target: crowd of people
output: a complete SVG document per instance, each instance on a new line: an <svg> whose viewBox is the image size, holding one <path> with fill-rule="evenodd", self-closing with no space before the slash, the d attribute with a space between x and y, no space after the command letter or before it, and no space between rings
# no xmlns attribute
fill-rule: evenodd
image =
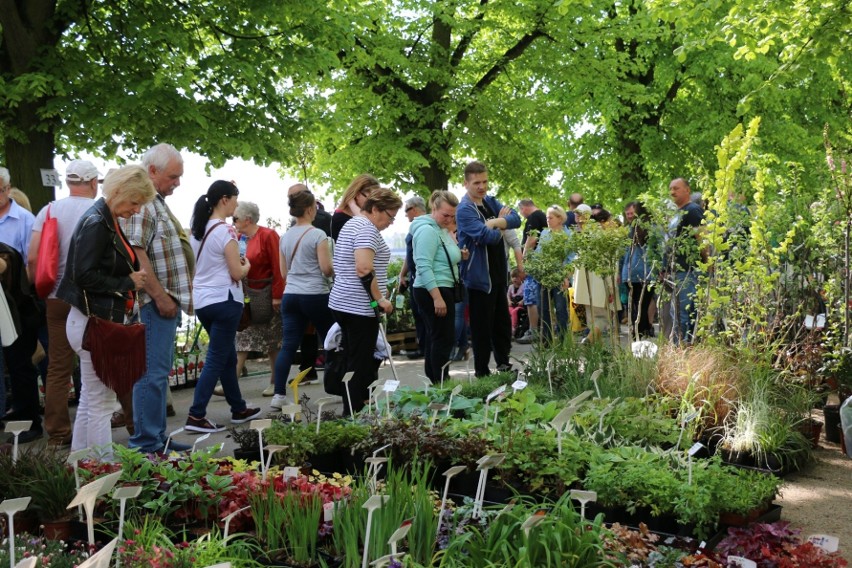
<svg viewBox="0 0 852 568"><path fill-rule="evenodd" d="M242 424L262 414L262 409L245 403L238 380L249 351L266 353L270 361L269 409L276 411L289 404L287 384L298 352L302 370L313 368L319 345L336 344L346 370L353 372L344 401L344 415L364 408L382 355L380 316L395 310L388 293L389 248L380 233L394 222L404 204L398 195L367 173L353 179L332 215L326 213L308 188L298 183L287 190L291 224L283 235L260 225L257 205L239 201L239 189L233 182L217 180L196 201L187 232L165 202L180 184L184 161L174 146L159 143L144 154L140 165L123 166L102 176L91 162L76 159L65 168L70 196L50 203L34 216L11 196L9 171L0 167L0 280L15 325L2 327L3 359L10 372L12 405L2 420L32 420L30 431L21 434L21 443L39 439L46 429L50 446L77 449L110 444L113 412L119 404L130 435L129 446L148 452L164 451L170 395L168 380L181 313L195 314L210 338L207 353L184 428L198 432L218 432L225 428L206 413L212 395L225 396L232 424ZM606 225L614 221L605 208L585 205L580 194L571 195L567 211L557 204L541 212L532 199L520 200L517 212L488 193L488 169L476 160L464 167L464 196L438 190L426 201L417 196L406 201L403 210L411 222L400 283L408 289L426 376L434 383L445 381L449 361L465 359L472 349L475 376L490 375L492 358L498 371L509 371L512 335L519 335L520 315L525 312L530 329L517 340L527 342L537 333L550 337L570 329L568 288L587 319L606 329L608 310L620 310L600 276L579 270L561 286L544 288L524 272L524 262L555 234L579 231L591 220ZM632 241L623 261L621 280L628 290L639 336L651 337L656 280L673 281L672 319L680 337L689 340L695 277L694 258L673 258L674 270L657 269L647 258L647 210L636 201L624 210ZM88 320L93 317L120 323L139 321L145 325L145 370L125 395L117 397L99 376L83 343ZM39 267L41 234L52 219L57 223L59 257L55 287L42 302L31 287ZM671 196L680 212L669 230L674 235L701 225L702 210L691 202L689 184L680 177L671 183ZM45 412L42 426L33 356L38 340L47 345ZM79 357L79 407L72 427L67 407L69 384ZM246 296L254 298L250 324L245 330ZM4 383L0 381L0 408L6 409ZM526 219L521 240L514 233ZM188 449L172 439L171 449Z"/></svg>

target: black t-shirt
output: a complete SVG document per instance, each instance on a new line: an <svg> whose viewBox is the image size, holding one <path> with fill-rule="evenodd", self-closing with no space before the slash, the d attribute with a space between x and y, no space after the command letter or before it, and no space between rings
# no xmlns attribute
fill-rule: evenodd
<svg viewBox="0 0 852 568"><path fill-rule="evenodd" d="M523 247L526 242L530 231L537 230L540 234L543 229L547 228L547 221L545 213L540 210L536 210L527 217L523 231L521 243Z"/></svg>
<svg viewBox="0 0 852 568"><path fill-rule="evenodd" d="M504 242L501 238L496 244L490 244L486 246L489 269L489 274L492 285L492 291L498 286L502 285L505 288L508 284L508 268ZM496 218L497 214L491 210L485 202L481 205L477 205L477 208L486 220Z"/></svg>
<svg viewBox="0 0 852 568"><path fill-rule="evenodd" d="M336 242L339 234L345 223L349 221L352 217L350 214L337 208L331 218L331 237Z"/></svg>

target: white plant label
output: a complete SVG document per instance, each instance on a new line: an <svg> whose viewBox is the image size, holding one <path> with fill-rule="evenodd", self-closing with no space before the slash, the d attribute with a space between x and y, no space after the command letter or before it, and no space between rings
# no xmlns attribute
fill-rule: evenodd
<svg viewBox="0 0 852 568"><path fill-rule="evenodd" d="M497 388L489 394L486 398L486 402L489 402L504 393L506 389L506 385L501 385L501 386Z"/></svg>
<svg viewBox="0 0 852 568"><path fill-rule="evenodd" d="M323 505L323 516L324 522L331 522L333 519L335 502L328 502Z"/></svg>
<svg viewBox="0 0 852 568"><path fill-rule="evenodd" d="M689 449L688 454L689 456L693 456L697 453L704 447L700 442L697 442Z"/></svg>
<svg viewBox="0 0 852 568"><path fill-rule="evenodd" d="M300 473L298 467L288 466L283 469L283 478L286 480L298 477Z"/></svg>
<svg viewBox="0 0 852 568"><path fill-rule="evenodd" d="M527 387L528 383L524 380L518 379L511 385L514 391L520 391Z"/></svg>
<svg viewBox="0 0 852 568"><path fill-rule="evenodd" d="M387 392L390 393L394 392L399 388L400 384L400 380L387 380L383 386L383 392Z"/></svg>
<svg viewBox="0 0 852 568"><path fill-rule="evenodd" d="M832 553L837 551L839 546L839 539L833 536L821 534L816 534L814 535L810 535L807 539L808 542L828 553Z"/></svg>
<svg viewBox="0 0 852 568"><path fill-rule="evenodd" d="M694 420L700 415L700 411L693 411L683 417L682 424L687 424Z"/></svg>
<svg viewBox="0 0 852 568"><path fill-rule="evenodd" d="M736 556L728 556L727 558L729 567L738 568L757 568L757 564L753 561L742 557Z"/></svg>

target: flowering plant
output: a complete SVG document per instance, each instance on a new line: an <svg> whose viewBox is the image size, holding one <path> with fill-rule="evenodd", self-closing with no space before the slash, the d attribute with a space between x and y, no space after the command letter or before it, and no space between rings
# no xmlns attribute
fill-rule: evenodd
<svg viewBox="0 0 852 568"><path fill-rule="evenodd" d="M77 545L69 546L63 541L47 540L43 538L22 534L15 537L15 557L18 562L25 559L35 557L39 559L37 566L41 568L73 568L84 562L90 556L86 545ZM10 565L8 545L8 537L0 545L0 566Z"/></svg>

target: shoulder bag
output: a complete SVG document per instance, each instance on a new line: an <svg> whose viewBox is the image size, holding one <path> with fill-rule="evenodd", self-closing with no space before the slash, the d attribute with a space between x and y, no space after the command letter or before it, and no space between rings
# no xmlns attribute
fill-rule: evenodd
<svg viewBox="0 0 852 568"><path fill-rule="evenodd" d="M127 324L114 322L108 319L99 318L90 311L87 295L85 289L83 293L88 319L82 341L82 348L90 352L93 367L98 378L103 384L112 390L120 397L131 392L135 384L147 370L145 324L137 322ZM134 294L138 314L138 294Z"/></svg>
<svg viewBox="0 0 852 568"><path fill-rule="evenodd" d="M35 276L35 287L38 297L44 299L53 291L57 280L60 248L57 219L49 214L52 205L48 205L46 216L42 228L38 251L38 261Z"/></svg>

